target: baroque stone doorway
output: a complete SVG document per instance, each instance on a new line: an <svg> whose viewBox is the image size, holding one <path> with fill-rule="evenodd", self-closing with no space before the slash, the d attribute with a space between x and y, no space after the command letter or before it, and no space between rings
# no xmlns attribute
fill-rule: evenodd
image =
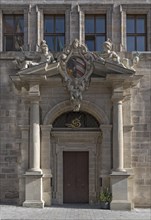
<svg viewBox="0 0 151 220"><path fill-rule="evenodd" d="M76 131L52 131L51 134L53 135L52 152L53 152L52 159L52 180L53 178L52 195L53 195L52 202L53 204L74 203L96 203L97 195L99 191L99 185L98 185L100 169L100 151L99 153L100 145L101 131L82 131L78 130ZM79 157L78 162L79 163L74 175L73 178L76 178L76 175L79 175L79 180L81 187L85 186L85 190L83 197L81 193L82 198L73 198L79 189L79 194L81 189L76 186L77 182L73 183L69 181L65 182L65 174L64 176L65 169L71 169L70 171L68 170L68 175L73 170L76 163L76 157ZM78 172L81 168L82 165L84 169L82 172L85 172L87 175L84 180ZM67 189L64 184L72 184L72 190L66 191ZM69 191L74 194L69 198ZM65 160L68 163L66 165L64 164ZM66 154L71 154L67 156L63 156ZM67 174L67 178L71 178L73 176L69 177ZM67 160L64 159L68 156ZM80 154L77 156L74 154ZM65 190L67 194L65 196ZM69 164L72 162L74 164ZM73 167L68 167L71 166L73 165ZM75 193L72 191L76 191ZM84 161L81 160L86 160Z"/></svg>
<svg viewBox="0 0 151 220"><path fill-rule="evenodd" d="M64 152L88 152L89 158L88 188L88 202L92 204L96 203L100 189L100 178L103 177L103 181L108 181L108 176L110 171L111 157L111 141L111 126L106 115L101 108L99 108L92 103L91 104L85 101L83 101L80 112L74 112L72 111L70 103L66 101L67 102L60 103L47 113L44 119L44 123L41 127L42 133L41 156L41 166L43 170L44 174L43 182L48 182L50 188L49 190L47 186L43 188L43 198L45 202L45 205L49 206L52 204L64 204L63 181L63 156ZM49 182L49 173L51 174L51 185Z"/></svg>

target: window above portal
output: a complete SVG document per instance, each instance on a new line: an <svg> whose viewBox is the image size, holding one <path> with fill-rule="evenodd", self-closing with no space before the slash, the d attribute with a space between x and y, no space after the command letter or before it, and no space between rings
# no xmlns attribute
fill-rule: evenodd
<svg viewBox="0 0 151 220"><path fill-rule="evenodd" d="M91 3L87 4L81 3L78 8L79 12L79 33L81 40L81 42L85 43L90 51L101 51L103 42L109 38L112 39L112 17L113 13L112 12L113 8L113 4L101 4L101 1L99 4L95 4Z"/></svg>
<svg viewBox="0 0 151 220"><path fill-rule="evenodd" d="M85 15L85 43L90 51L98 51L102 50L102 46L104 41L106 40L106 16L104 15Z"/></svg>
<svg viewBox="0 0 151 220"><path fill-rule="evenodd" d="M63 15L44 15L44 38L46 41L50 50L53 51L62 51L64 47L65 41L65 16Z"/></svg>
<svg viewBox="0 0 151 220"><path fill-rule="evenodd" d="M66 112L57 118L53 123L53 128L99 128L99 123L91 114L84 112Z"/></svg>

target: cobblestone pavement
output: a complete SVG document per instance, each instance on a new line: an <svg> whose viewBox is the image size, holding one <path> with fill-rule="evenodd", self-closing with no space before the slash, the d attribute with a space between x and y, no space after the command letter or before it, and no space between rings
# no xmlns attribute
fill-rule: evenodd
<svg viewBox="0 0 151 220"><path fill-rule="evenodd" d="M57 206L47 207L43 209L35 208L27 208L15 206L5 205L1 205L0 208L0 220L53 220L151 220L151 209L135 209L131 211L120 211L102 210L98 208L94 208L88 205L79 205L81 206L73 205L69 205Z"/></svg>

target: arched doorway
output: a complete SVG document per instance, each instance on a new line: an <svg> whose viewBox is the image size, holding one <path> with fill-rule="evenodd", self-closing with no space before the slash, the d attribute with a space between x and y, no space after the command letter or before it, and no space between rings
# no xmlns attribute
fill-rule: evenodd
<svg viewBox="0 0 151 220"><path fill-rule="evenodd" d="M78 112L74 112L71 111L64 113L55 120L52 125L53 129L53 135L59 140L56 144L60 146L59 153L63 155L61 157L62 163L62 170L63 172L62 177L63 179L59 181L62 182L63 186L60 192L63 191L62 200L63 198L63 203L89 203L89 182L92 181L93 178L91 174L89 176L89 172L92 168L92 164L88 161L90 157L92 161L92 150L96 151L95 150L96 146L90 146L94 144L90 144L88 148L88 142L95 142L92 137L95 133L102 134L99 127L99 123L91 114L82 111ZM80 140L80 136L83 137L83 140ZM55 180L57 181L59 177ZM89 134L89 138L87 137ZM91 176L91 180L90 179Z"/></svg>
<svg viewBox="0 0 151 220"><path fill-rule="evenodd" d="M97 202L98 194L100 190L100 183L101 173L103 170L103 178L109 175L108 174L110 169L110 135L111 127L108 123L108 120L104 112L93 104L84 101L81 107L81 112L73 112L68 102L65 102L57 105L50 111L46 114L42 128L42 159L41 163L43 169L50 167L52 179L51 180L51 193L44 191L45 199L44 197L45 203L49 205L48 199L50 198L52 204L75 203L75 202L82 203L84 202L93 203ZM69 180L70 177L67 175L73 172L66 167L70 167L73 171L75 169L73 186ZM83 176L82 172L86 174L84 181L79 179L79 184L81 185L81 189L78 188L77 180ZM72 194L69 192L65 184L69 186L71 185L70 191L76 193ZM108 161L107 164L103 162L103 156ZM81 194L82 187L85 187L85 191ZM73 168L77 163L80 167ZM80 197L76 197L78 191L79 193ZM83 166L83 171L79 168ZM102 130L103 132L103 140L102 137ZM81 161L83 164L80 165ZM70 193L71 197L68 196Z"/></svg>
<svg viewBox="0 0 151 220"><path fill-rule="evenodd" d="M96 157L99 154L98 149L98 141L101 137L100 125L96 118L90 114L86 112L82 111L78 112L69 111L62 114L53 121L52 125L52 129L51 133L54 139L53 152L54 152L53 157L54 160L53 165L53 169L54 185L52 188L52 190L57 197L53 201L60 204L65 203L84 203L95 202L96 198L97 190L97 185L96 181L98 173L98 161Z"/></svg>

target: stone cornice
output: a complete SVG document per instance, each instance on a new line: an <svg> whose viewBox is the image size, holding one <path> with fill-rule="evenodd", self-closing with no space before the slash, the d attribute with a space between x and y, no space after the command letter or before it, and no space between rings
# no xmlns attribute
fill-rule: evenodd
<svg viewBox="0 0 151 220"><path fill-rule="evenodd" d="M50 13L50 11L54 13L59 12L57 13L62 13L69 9L71 9L71 5L72 7L71 3L61 4L63 3L54 4L46 3L45 1L45 4L36 4L37 8L37 9L41 9L46 13Z"/></svg>

